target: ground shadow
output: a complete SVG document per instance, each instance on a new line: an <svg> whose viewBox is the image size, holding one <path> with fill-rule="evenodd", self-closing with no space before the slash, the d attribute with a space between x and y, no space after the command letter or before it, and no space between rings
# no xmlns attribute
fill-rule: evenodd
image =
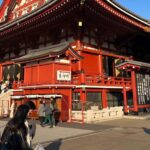
<svg viewBox="0 0 150 150"><path fill-rule="evenodd" d="M62 139L59 139L51 143L45 147L45 150L59 150L62 143Z"/></svg>
<svg viewBox="0 0 150 150"><path fill-rule="evenodd" d="M143 129L146 134L150 134L150 129L143 127Z"/></svg>

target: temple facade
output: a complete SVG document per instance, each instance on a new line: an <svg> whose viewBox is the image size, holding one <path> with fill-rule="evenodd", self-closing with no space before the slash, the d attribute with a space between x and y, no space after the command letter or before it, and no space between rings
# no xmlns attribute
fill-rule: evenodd
<svg viewBox="0 0 150 150"><path fill-rule="evenodd" d="M142 111L149 111L150 105L150 39L150 22L142 18L131 12L117 3L109 0L19 0L4 0L0 8L0 79L3 83L7 82L11 85L11 89L1 93L0 98L1 115L6 114L13 100L19 105L26 101L31 100L35 103L38 109L40 99L48 100L52 97L55 101L55 105L57 109L56 118L60 121L76 121L87 122L104 120L105 119L121 117L130 113L137 114ZM37 117L36 109L31 115L31 117ZM6 99L3 97L9 97Z"/></svg>

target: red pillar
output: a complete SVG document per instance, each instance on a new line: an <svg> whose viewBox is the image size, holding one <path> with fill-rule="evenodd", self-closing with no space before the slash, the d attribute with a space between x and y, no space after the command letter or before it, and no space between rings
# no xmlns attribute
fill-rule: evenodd
<svg viewBox="0 0 150 150"><path fill-rule="evenodd" d="M85 74L83 70L83 66L82 61L81 59L78 63L78 69L80 72L80 83L83 84L85 83ZM80 51L78 51L78 54L82 56L82 52Z"/></svg>
<svg viewBox="0 0 150 150"><path fill-rule="evenodd" d="M123 93L124 103L124 113L127 114L128 113L127 102L127 96L126 87L124 85L123 89Z"/></svg>
<svg viewBox="0 0 150 150"><path fill-rule="evenodd" d="M137 113L138 113L138 109L137 96L136 82L136 75L134 70L132 70L131 73L132 84L133 98L134 112Z"/></svg>
<svg viewBox="0 0 150 150"><path fill-rule="evenodd" d="M106 89L103 89L102 92L102 104L103 108L107 108L108 107L107 98L107 93Z"/></svg>
<svg viewBox="0 0 150 150"><path fill-rule="evenodd" d="M68 122L72 122L72 89L69 89L69 105L68 103L69 107L68 109L70 110L68 110L69 112L69 118Z"/></svg>
<svg viewBox="0 0 150 150"><path fill-rule="evenodd" d="M55 67L53 62L52 65L52 84L55 84L56 80L55 71Z"/></svg>
<svg viewBox="0 0 150 150"><path fill-rule="evenodd" d="M79 50L81 46L81 44L80 40L77 40L76 43L76 49Z"/></svg>
<svg viewBox="0 0 150 150"><path fill-rule="evenodd" d="M80 93L81 102L84 103L86 102L86 91L85 90L87 89L83 88L82 89Z"/></svg>
<svg viewBox="0 0 150 150"><path fill-rule="evenodd" d="M99 61L99 73L102 77L103 71L103 66L102 59L102 55L100 53L98 57Z"/></svg>
<svg viewBox="0 0 150 150"><path fill-rule="evenodd" d="M80 93L80 95L82 106L82 125L84 125L84 118L85 120L84 115L85 108L86 100L86 89L84 88L83 87Z"/></svg>

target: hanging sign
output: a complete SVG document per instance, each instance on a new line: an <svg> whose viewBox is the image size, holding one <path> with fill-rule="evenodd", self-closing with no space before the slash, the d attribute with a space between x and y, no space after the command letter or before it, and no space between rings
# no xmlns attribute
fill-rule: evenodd
<svg viewBox="0 0 150 150"><path fill-rule="evenodd" d="M136 73L136 77L137 91L138 100L138 104L150 104L150 76L149 74L141 73Z"/></svg>
<svg viewBox="0 0 150 150"><path fill-rule="evenodd" d="M71 71L57 70L57 80L62 81L71 81Z"/></svg>

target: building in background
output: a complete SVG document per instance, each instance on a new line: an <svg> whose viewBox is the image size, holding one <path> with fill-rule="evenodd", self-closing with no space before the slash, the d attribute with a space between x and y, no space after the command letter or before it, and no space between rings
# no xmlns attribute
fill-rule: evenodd
<svg viewBox="0 0 150 150"><path fill-rule="evenodd" d="M0 9L0 80L11 82L13 88L10 99L16 101L18 105L32 99L38 107L40 99L48 100L53 96L58 113L56 115L57 119L63 121L71 121L75 120L82 121L95 121L110 118L122 117L123 113L127 114L131 112L137 114L141 111L148 111L150 106L150 55L149 51L150 47L150 23L147 21L119 5L118 3L107 0L55 0L4 0ZM31 115L36 116L36 114Z"/></svg>

